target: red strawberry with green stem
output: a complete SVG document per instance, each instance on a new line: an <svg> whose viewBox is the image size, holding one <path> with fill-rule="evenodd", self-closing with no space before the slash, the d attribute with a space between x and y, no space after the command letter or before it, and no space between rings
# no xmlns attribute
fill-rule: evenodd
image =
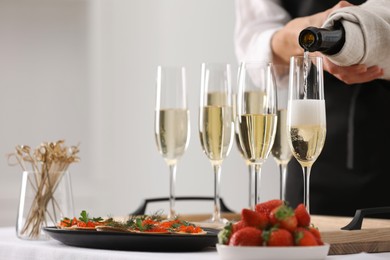
<svg viewBox="0 0 390 260"><path fill-rule="evenodd" d="M229 244L230 239L233 233L233 223L229 222L228 224L224 226L224 227L218 234L218 242L225 245Z"/></svg>
<svg viewBox="0 0 390 260"><path fill-rule="evenodd" d="M316 237L308 230L304 228L296 228L298 229L294 232L294 236L295 244L298 246L317 246L318 244Z"/></svg>
<svg viewBox="0 0 390 260"><path fill-rule="evenodd" d="M271 212L269 217L270 219L271 224L275 225L279 225L280 228L282 228L286 229L291 232L294 232L297 227L298 223L296 216L295 218L294 210L290 207L286 205L282 205L273 209Z"/></svg>
<svg viewBox="0 0 390 260"><path fill-rule="evenodd" d="M283 200L275 199L274 200L270 200L262 203L257 204L255 207L255 211L260 213L264 213L267 215L269 215L272 210L277 207L278 207L285 203L284 202Z"/></svg>
<svg viewBox="0 0 390 260"><path fill-rule="evenodd" d="M239 221L233 224L232 229L232 233L234 233L243 228L246 227L246 223L242 220Z"/></svg>
<svg viewBox="0 0 390 260"><path fill-rule="evenodd" d="M325 243L322 240L320 233L320 231L318 230L319 229L313 226L309 226L311 227L308 227L308 229L314 236L315 237L318 244L318 245L322 245Z"/></svg>
<svg viewBox="0 0 390 260"><path fill-rule="evenodd" d="M263 241L262 236L262 231L256 228L252 227L244 227L233 234L230 239L229 244L229 245L234 246L261 246Z"/></svg>
<svg viewBox="0 0 390 260"><path fill-rule="evenodd" d="M269 222L269 220L268 215L262 212L258 212L248 209L246 209L244 208L241 213L242 220L245 224L246 226L250 226L255 227L260 229L264 229L268 226Z"/></svg>
<svg viewBox="0 0 390 260"><path fill-rule="evenodd" d="M271 230L264 232L263 233L263 238L267 246L293 246L294 244L294 240L292 234L287 230L286 229L272 228Z"/></svg>
<svg viewBox="0 0 390 260"><path fill-rule="evenodd" d="M308 227L310 224L311 219L309 214L304 205L305 204L300 204L295 208L294 212L298 222L298 226L303 227Z"/></svg>

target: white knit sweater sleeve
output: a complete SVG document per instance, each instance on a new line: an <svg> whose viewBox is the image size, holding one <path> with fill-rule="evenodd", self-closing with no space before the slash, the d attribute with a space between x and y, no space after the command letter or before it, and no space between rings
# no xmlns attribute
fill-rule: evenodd
<svg viewBox="0 0 390 260"><path fill-rule="evenodd" d="M346 32L346 38L345 43L340 52L327 57L334 63L341 66L347 66L355 64L365 64L369 66L377 65L384 69L384 79L390 79L390 0L370 0L359 6L355 6L339 9L332 13L322 27L331 27L335 21L341 20Z"/></svg>

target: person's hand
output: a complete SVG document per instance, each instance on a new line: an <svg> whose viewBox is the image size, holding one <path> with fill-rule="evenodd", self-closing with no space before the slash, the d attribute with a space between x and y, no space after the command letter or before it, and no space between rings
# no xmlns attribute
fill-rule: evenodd
<svg viewBox="0 0 390 260"><path fill-rule="evenodd" d="M383 76L384 72L382 68L375 66L368 67L363 64L359 64L348 66L340 66L336 65L329 60L326 56L322 55L323 59L323 70L327 71L333 75L340 80L348 84L365 83L379 78Z"/></svg>
<svg viewBox="0 0 390 260"><path fill-rule="evenodd" d="M322 12L309 16L297 18L292 20L288 23L281 29L274 34L271 42L271 46L273 51L274 63L283 63L288 64L290 57L303 54L303 49L299 46L298 39L300 32L304 29L310 26L321 27L330 14L335 10L352 5L346 1L341 1L333 7Z"/></svg>

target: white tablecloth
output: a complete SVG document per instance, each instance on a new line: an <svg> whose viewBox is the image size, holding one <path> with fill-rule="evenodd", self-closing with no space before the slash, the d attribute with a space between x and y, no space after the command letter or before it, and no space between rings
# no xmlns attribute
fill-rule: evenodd
<svg viewBox="0 0 390 260"><path fill-rule="evenodd" d="M219 258L215 249L210 249L202 252L180 253L161 253L118 251L81 248L67 246L55 240L41 241L28 241L17 239L15 232L15 228L0 228L0 260L60 260L72 260L76 259L87 260L162 260L218 260ZM359 254L338 256L328 256L325 260L377 260L390 259L390 253L367 254L363 253Z"/></svg>

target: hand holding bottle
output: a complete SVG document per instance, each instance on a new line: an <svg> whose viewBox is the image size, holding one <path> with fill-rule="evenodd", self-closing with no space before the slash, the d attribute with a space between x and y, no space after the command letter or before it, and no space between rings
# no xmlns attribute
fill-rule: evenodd
<svg viewBox="0 0 390 260"><path fill-rule="evenodd" d="M383 77L384 73L383 69L378 66L374 66L368 67L364 64L359 64L348 66L339 66L331 62L326 56L316 52L315 55L323 56L323 70L327 71L333 75L340 80L348 84L364 83Z"/></svg>
<svg viewBox="0 0 390 260"><path fill-rule="evenodd" d="M353 5L345 1L341 1L333 7L322 12L309 16L301 17L294 19L289 22L282 28L273 35L271 42L271 46L273 54L274 63L281 63L288 64L291 56L301 55L303 54L303 50L299 45L297 40L301 31L306 28L310 26L321 27L330 14L335 10L349 6Z"/></svg>
<svg viewBox="0 0 390 260"><path fill-rule="evenodd" d="M333 63L327 56L337 55L343 48L346 40L346 32L341 22L336 21L332 27L326 28L313 27L313 26L303 29L299 35L298 43L306 51L315 52L317 56L321 56L324 60L324 69L340 80L348 84L363 83L371 81L381 77L384 75L384 70L378 66L374 65L369 67L364 64L357 64L342 66Z"/></svg>

